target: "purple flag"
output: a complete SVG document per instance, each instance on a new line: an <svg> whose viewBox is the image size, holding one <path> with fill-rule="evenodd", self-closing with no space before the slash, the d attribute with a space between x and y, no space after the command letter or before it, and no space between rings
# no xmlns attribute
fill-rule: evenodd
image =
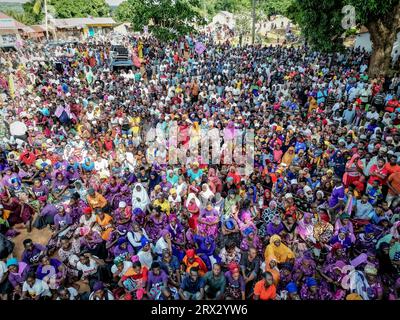
<svg viewBox="0 0 400 320"><path fill-rule="evenodd" d="M201 42L196 42L195 46L195 50L197 54L201 55L205 50L206 49L205 45Z"/></svg>

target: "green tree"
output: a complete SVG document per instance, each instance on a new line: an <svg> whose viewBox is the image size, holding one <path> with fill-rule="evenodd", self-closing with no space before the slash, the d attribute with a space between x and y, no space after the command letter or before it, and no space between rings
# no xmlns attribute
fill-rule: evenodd
<svg viewBox="0 0 400 320"><path fill-rule="evenodd" d="M135 13L134 10L135 6L132 6L128 1L124 1L116 8L113 14L114 17L116 21L121 22L128 22L132 21Z"/></svg>
<svg viewBox="0 0 400 320"><path fill-rule="evenodd" d="M28 24L37 24L41 23L44 19L44 12L42 11L42 7L43 5L42 0L37 0L33 1L27 2L23 4L23 8L24 14L26 18L30 23Z"/></svg>
<svg viewBox="0 0 400 320"><path fill-rule="evenodd" d="M377 0L296 0L288 9L288 15L300 26L305 37L310 44L321 50L330 51L343 48L343 36L348 18L341 10L347 5L353 6L355 10L356 24L359 26L364 25L369 31L371 38L373 50L371 55L369 72L370 76L375 77L380 74L386 74L390 72L391 60L391 53L397 34L400 30L400 0L387 0L383 1Z"/></svg>
<svg viewBox="0 0 400 320"><path fill-rule="evenodd" d="M4 10L4 13L17 21L22 23L26 25L31 25L36 23L36 21L32 16L27 14L24 12L20 12L12 10Z"/></svg>
<svg viewBox="0 0 400 320"><path fill-rule="evenodd" d="M282 15L286 15L286 13L288 9L292 4L294 0L260 0L260 6L261 8L268 17L279 14Z"/></svg>
<svg viewBox="0 0 400 320"><path fill-rule="evenodd" d="M47 0L48 12L55 16L57 18L65 18L80 17L95 16L93 17L109 16L110 12L110 8L107 4L105 0ZM23 7L25 14L35 21L35 23L39 23L43 21L44 17L44 0L34 0L24 4Z"/></svg>
<svg viewBox="0 0 400 320"><path fill-rule="evenodd" d="M180 36L196 32L196 26L205 23L199 12L200 10L200 1L196 0L143 0L139 2L136 0L129 0L127 1L131 8L132 17L131 20L133 27L136 31L142 31L144 26L148 26L149 31L156 37L165 41L175 39Z"/></svg>
<svg viewBox="0 0 400 320"><path fill-rule="evenodd" d="M251 8L251 0L216 0L214 5L216 12L221 11L227 11L232 13L236 13L240 12L247 11Z"/></svg>
<svg viewBox="0 0 400 320"><path fill-rule="evenodd" d="M95 17L110 16L110 8L105 0L51 0L51 4L55 9L57 17L61 18L84 17L91 16Z"/></svg>
<svg viewBox="0 0 400 320"><path fill-rule="evenodd" d="M242 45L243 37L249 34L251 30L251 20L249 16L249 15L242 14L236 16L235 21L236 29L238 30L239 38L239 42L240 46Z"/></svg>

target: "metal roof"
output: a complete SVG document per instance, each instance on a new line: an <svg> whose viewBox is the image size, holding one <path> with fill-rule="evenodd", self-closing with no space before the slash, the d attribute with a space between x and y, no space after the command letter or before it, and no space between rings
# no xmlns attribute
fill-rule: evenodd
<svg viewBox="0 0 400 320"><path fill-rule="evenodd" d="M52 19L50 20L51 24L58 28L77 28L82 27L88 25L112 25L110 26L116 25L116 23L113 18L107 17L90 17L86 18L79 18L57 19Z"/></svg>

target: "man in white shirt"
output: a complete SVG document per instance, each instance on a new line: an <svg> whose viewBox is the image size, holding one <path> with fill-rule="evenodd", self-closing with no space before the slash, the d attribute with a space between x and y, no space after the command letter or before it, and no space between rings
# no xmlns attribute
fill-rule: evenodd
<svg viewBox="0 0 400 320"><path fill-rule="evenodd" d="M30 273L27 278L22 287L22 300L34 300L45 299L51 297L51 293L47 283L42 280L38 279L36 279L36 277L34 273Z"/></svg>
<svg viewBox="0 0 400 320"><path fill-rule="evenodd" d="M150 242L146 239L143 238L141 242L142 246L142 249L138 252L137 256L139 257L139 260L142 265L142 266L146 266L149 270L151 267L151 265L153 261L151 246Z"/></svg>
<svg viewBox="0 0 400 320"><path fill-rule="evenodd" d="M79 300L79 294L77 290L75 288L71 287L65 288L67 287L59 287L57 291L58 297L57 296L56 300Z"/></svg>

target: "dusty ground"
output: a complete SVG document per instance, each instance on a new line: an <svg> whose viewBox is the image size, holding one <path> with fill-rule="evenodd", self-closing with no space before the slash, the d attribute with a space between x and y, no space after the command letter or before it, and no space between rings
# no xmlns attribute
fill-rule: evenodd
<svg viewBox="0 0 400 320"><path fill-rule="evenodd" d="M21 233L21 234L16 237L15 236L12 240L15 244L14 253L13 251L14 256L20 259L23 251L24 249L23 245L23 241L28 238L32 239L33 243L38 243L43 245L47 245L47 243L51 235L51 231L49 228L45 228L41 230L35 229L37 228L32 228L32 230L29 234L26 229L26 228L21 225L22 226L17 226L15 229Z"/></svg>
<svg viewBox="0 0 400 320"><path fill-rule="evenodd" d="M32 228L32 230L29 234L26 229L23 225L19 225L14 228L21 233L18 236L13 238L12 240L15 244L15 249L14 247L13 255L19 259L21 258L24 249L23 245L23 241L28 238L32 239L33 243L38 243L46 246L51 235L52 231L47 227L41 230L35 229L37 228ZM75 285L76 289L81 293L91 291L87 283L79 281ZM53 257L57 258L57 252Z"/></svg>

